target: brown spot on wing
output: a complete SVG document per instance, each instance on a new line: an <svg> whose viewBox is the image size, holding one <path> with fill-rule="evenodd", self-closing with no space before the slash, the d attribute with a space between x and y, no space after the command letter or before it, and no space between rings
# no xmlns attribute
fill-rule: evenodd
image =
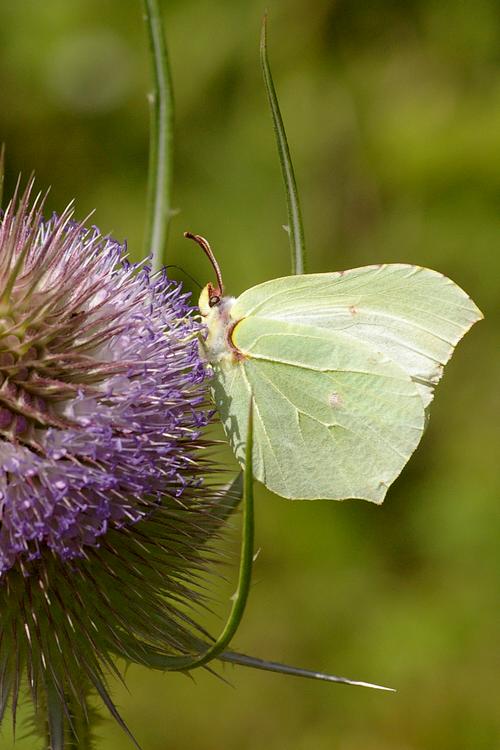
<svg viewBox="0 0 500 750"><path fill-rule="evenodd" d="M328 400L329 404L334 408L336 408L340 406L342 402L342 400L339 394L335 392L334 392L329 395Z"/></svg>

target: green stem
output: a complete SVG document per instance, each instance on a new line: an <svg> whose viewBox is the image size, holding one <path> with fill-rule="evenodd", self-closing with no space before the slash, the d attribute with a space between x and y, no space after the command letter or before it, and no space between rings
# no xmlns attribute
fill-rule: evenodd
<svg viewBox="0 0 500 750"><path fill-rule="evenodd" d="M153 77L153 87L150 97L150 146L149 161L147 214L145 244L146 254L152 254L152 270L157 271L164 265L169 226L172 215L174 123L174 102L172 81L159 0L143 0L145 21L148 33Z"/></svg>
<svg viewBox="0 0 500 750"><path fill-rule="evenodd" d="M250 407L248 426L243 484L243 518L242 539L238 585L230 613L223 630L216 641L207 648L194 655L178 656L171 656L150 652L144 663L155 668L170 671L187 671L204 665L224 652L230 643L238 628L244 612L250 589L254 550L254 511L253 488L253 398Z"/></svg>
<svg viewBox="0 0 500 750"><path fill-rule="evenodd" d="M284 125L269 64L267 50L267 13L263 19L260 48L261 62L266 90L270 107L287 200L288 220L288 229L291 251L292 274L301 274L305 272L305 243L303 226L298 191L292 162Z"/></svg>

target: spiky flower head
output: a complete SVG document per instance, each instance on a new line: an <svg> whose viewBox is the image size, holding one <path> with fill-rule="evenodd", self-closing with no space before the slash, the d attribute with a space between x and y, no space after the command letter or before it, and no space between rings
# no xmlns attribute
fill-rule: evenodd
<svg viewBox="0 0 500 750"><path fill-rule="evenodd" d="M147 663L151 654L188 652L194 647L196 628L185 605L197 598L194 580L207 563L207 543L222 522L224 495L210 476L214 469L206 455L207 442L200 434L211 418L206 405L206 372L198 354L198 326L180 286L161 274L153 278L147 267L130 264L123 245L73 220L71 209L45 222L37 198L30 207L30 188L18 201L14 198L0 218L0 705L2 714L10 697L15 714L20 686L25 678L39 716L55 702L66 711L67 731L76 723L75 705L85 712L88 691L94 687L114 713L105 685L105 672L114 668L113 655Z"/></svg>

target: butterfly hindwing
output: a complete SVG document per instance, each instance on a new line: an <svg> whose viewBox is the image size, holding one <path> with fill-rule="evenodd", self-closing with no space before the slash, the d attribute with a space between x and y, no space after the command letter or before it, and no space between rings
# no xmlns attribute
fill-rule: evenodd
<svg viewBox="0 0 500 750"><path fill-rule="evenodd" d="M388 487L400 472L418 443L424 428L424 407L415 385L403 370L375 350L341 332L250 317L238 323L233 333L233 343L243 355L237 364L224 363L216 367L216 403L234 451L241 461L250 393L254 397L255 475L272 491L289 498L322 498L341 499L353 496L381 503Z"/></svg>

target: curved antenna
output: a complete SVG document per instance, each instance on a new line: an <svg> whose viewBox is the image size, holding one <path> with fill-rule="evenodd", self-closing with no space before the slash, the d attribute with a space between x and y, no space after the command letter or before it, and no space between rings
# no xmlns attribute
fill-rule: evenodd
<svg viewBox="0 0 500 750"><path fill-rule="evenodd" d="M184 232L184 237L195 241L202 249L209 260L214 270L217 279L219 296L223 296L224 292L224 287L220 268L215 257L208 241L202 236L188 232Z"/></svg>
<svg viewBox="0 0 500 750"><path fill-rule="evenodd" d="M169 264L165 266L165 270L167 270L171 268L173 268L181 272L195 284L200 290L203 288L201 284L197 281L198 280L183 268L182 267L175 264Z"/></svg>

